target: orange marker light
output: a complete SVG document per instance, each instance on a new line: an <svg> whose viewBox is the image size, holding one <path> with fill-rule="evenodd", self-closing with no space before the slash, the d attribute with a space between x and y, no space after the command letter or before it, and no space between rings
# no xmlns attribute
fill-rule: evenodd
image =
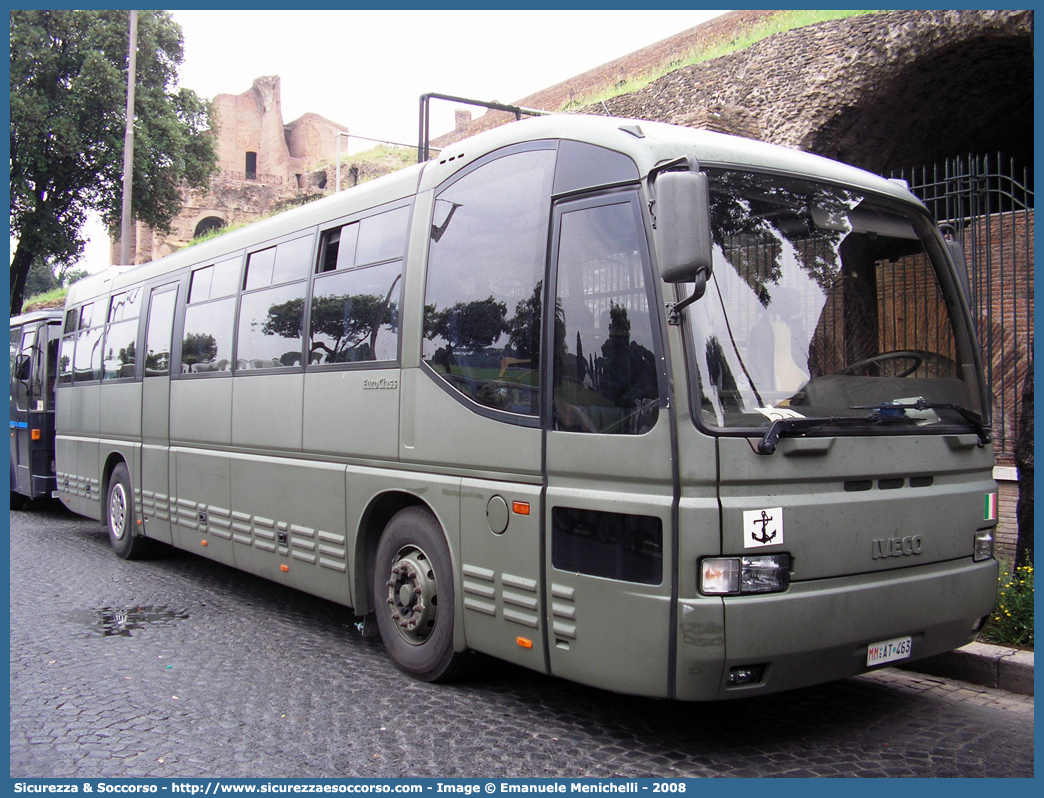
<svg viewBox="0 0 1044 798"><path fill-rule="evenodd" d="M516 501L512 501L512 509L515 514L526 516L530 515L530 505L528 502Z"/></svg>
<svg viewBox="0 0 1044 798"><path fill-rule="evenodd" d="M533 642L529 639L520 636L516 638L516 641L519 646L528 649L533 649Z"/></svg>
<svg viewBox="0 0 1044 798"><path fill-rule="evenodd" d="M42 433L40 429L31 429L31 440L36 441L40 441L42 438Z"/></svg>
<svg viewBox="0 0 1044 798"><path fill-rule="evenodd" d="M207 540L201 540L201 544L204 548L205 547L208 545Z"/></svg>
<svg viewBox="0 0 1044 798"><path fill-rule="evenodd" d="M285 573L289 571L289 566L285 564L281 564L280 566L280 570Z"/></svg>

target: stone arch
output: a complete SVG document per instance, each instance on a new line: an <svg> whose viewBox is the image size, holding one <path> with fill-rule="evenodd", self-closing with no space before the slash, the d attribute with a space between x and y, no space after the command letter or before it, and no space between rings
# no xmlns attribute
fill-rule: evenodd
<svg viewBox="0 0 1044 798"><path fill-rule="evenodd" d="M1003 153L1030 167L1033 161L1033 35L1019 36L1004 32L982 34L950 41L935 49L927 49L903 65L885 64L867 70L866 91L853 103L840 109L801 145L803 149L881 173L972 153Z"/></svg>
<svg viewBox="0 0 1044 798"><path fill-rule="evenodd" d="M817 153L880 173L962 155L1002 151L1033 167L1033 11L980 10L948 11L904 10L883 12L820 23L776 34L734 53L676 70L639 91L585 108L584 112L654 120L736 134Z"/></svg>
<svg viewBox="0 0 1044 798"><path fill-rule="evenodd" d="M225 226L225 221L217 216L210 215L203 218L195 225L193 233L193 238L197 238L213 230L221 228Z"/></svg>

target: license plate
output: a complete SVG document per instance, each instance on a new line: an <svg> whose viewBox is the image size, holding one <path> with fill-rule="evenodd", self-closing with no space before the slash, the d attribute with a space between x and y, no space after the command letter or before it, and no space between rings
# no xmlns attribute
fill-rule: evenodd
<svg viewBox="0 0 1044 798"><path fill-rule="evenodd" d="M906 636L872 644L868 646L867 657L867 667L910 658L912 649L912 637Z"/></svg>

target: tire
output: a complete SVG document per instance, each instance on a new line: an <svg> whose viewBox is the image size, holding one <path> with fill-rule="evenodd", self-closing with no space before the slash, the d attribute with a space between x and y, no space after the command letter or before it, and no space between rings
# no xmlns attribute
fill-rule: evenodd
<svg viewBox="0 0 1044 798"><path fill-rule="evenodd" d="M386 649L395 665L404 672L424 682L448 681L462 672L467 652L453 652L455 598L452 563L447 543L439 524L431 512L424 507L411 507L399 511L386 526L379 543L375 560L373 596L378 628Z"/></svg>
<svg viewBox="0 0 1044 798"><path fill-rule="evenodd" d="M26 499L23 495L12 490L10 493L10 510L21 510L26 508Z"/></svg>
<svg viewBox="0 0 1044 798"><path fill-rule="evenodd" d="M130 478L126 465L121 463L115 467L110 478L105 507L105 514L111 547L120 558L130 560L142 558L148 553L151 542L135 533L136 520L134 510Z"/></svg>

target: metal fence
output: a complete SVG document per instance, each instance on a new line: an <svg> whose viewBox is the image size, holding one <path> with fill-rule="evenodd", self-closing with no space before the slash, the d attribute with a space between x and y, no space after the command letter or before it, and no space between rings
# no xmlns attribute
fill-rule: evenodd
<svg viewBox="0 0 1044 798"><path fill-rule="evenodd" d="M993 400L993 423L998 461L1009 465L1013 460L1024 380L1029 366L1033 339L1034 277L1034 227L1033 194L1030 171L1001 156L965 156L891 175L906 180L912 190L928 207L940 223L953 225L964 248L969 269L970 302L981 345L988 384Z"/></svg>

